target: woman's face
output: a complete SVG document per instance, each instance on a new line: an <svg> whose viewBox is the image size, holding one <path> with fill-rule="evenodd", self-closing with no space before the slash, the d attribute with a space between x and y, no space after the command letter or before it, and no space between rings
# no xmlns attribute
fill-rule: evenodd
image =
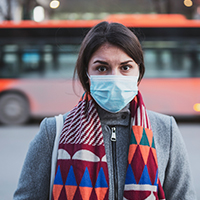
<svg viewBox="0 0 200 200"><path fill-rule="evenodd" d="M134 76L139 76L139 68L136 62L130 57L122 50L118 47L107 43L103 45L92 55L92 56L89 62L88 69L88 74L91 75L115 75Z"/></svg>

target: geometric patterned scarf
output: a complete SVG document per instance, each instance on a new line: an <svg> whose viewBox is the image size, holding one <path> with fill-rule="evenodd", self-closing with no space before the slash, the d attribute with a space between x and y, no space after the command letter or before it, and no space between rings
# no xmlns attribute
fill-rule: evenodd
<svg viewBox="0 0 200 200"><path fill-rule="evenodd" d="M52 200L108 200L109 186L109 180L108 169L102 131L101 125L97 110L94 101L88 93L85 93L73 110L70 111L65 121L60 137L56 170L52 194ZM130 104L131 115L133 124L131 131L127 167L124 191L124 199L135 200L164 200L165 198L164 192L158 177L158 165L154 140L152 130L140 92L138 94Z"/></svg>

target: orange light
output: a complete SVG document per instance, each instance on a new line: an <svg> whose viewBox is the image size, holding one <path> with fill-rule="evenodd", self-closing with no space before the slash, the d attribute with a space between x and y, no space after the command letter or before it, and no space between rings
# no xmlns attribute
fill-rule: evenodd
<svg viewBox="0 0 200 200"><path fill-rule="evenodd" d="M191 7L193 4L192 0L184 0L184 5L187 7Z"/></svg>
<svg viewBox="0 0 200 200"><path fill-rule="evenodd" d="M53 9L55 9L59 7L60 6L60 2L57 0L52 0L50 3L50 7Z"/></svg>
<svg viewBox="0 0 200 200"><path fill-rule="evenodd" d="M200 112L200 103L195 103L197 104L194 104L193 108L195 111Z"/></svg>

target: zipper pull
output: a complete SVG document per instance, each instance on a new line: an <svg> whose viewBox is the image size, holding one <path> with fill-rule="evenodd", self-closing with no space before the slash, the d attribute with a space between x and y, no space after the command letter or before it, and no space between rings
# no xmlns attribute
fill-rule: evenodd
<svg viewBox="0 0 200 200"><path fill-rule="evenodd" d="M116 129L117 128L113 127L111 129L111 141L116 142Z"/></svg>

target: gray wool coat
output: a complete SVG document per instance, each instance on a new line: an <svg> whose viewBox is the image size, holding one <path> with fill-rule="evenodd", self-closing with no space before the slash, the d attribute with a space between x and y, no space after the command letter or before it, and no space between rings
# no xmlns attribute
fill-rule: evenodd
<svg viewBox="0 0 200 200"><path fill-rule="evenodd" d="M194 191L186 148L183 140L176 123L173 117L168 116L149 111L148 114L152 128L157 152L159 178L163 187L165 194L167 200L196 200L195 192ZM22 170L17 188L14 194L14 200L47 200L49 197L50 173L51 169L51 158L56 131L56 122L54 117L50 118L45 118L42 122L38 133L30 144L29 148ZM110 126L116 126L117 144L117 155L119 155L117 159L118 185L118 198L119 200L123 199L123 189L126 171L127 150L128 142L127 132L130 130L130 122L129 124L130 111L126 108L114 115L106 112L99 108L98 111L102 125L103 134L107 159L109 174L109 199L112 200L114 195L113 182L112 160L110 150ZM63 116L66 118L67 114Z"/></svg>

